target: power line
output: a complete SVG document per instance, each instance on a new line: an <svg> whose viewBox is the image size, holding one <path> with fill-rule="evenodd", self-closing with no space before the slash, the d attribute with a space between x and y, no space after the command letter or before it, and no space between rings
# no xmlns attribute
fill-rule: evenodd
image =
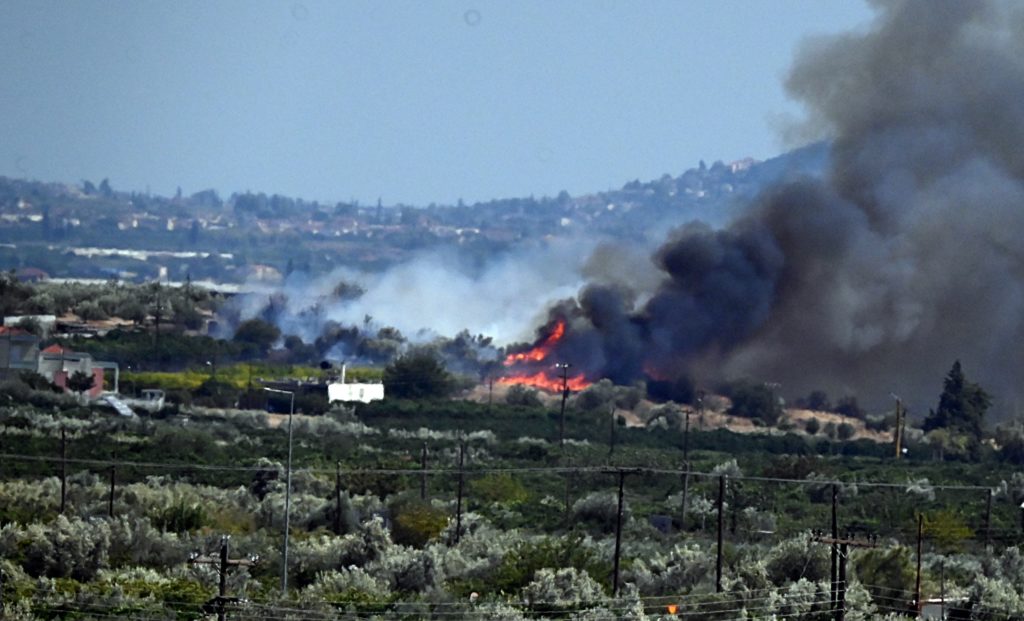
<svg viewBox="0 0 1024 621"><path fill-rule="evenodd" d="M126 467L142 469L161 469L195 471L256 472L268 469L267 465L234 466L173 462L161 462L108 459L66 458L66 463L102 467ZM764 482L809 486L848 485L869 488L906 490L911 483L853 480L798 479L737 474L729 475L729 479L737 481ZM465 474L516 474L520 473L585 474L609 474L607 465L589 466L496 467L478 466L464 468ZM431 475L458 475L460 469L446 468L357 468L342 469L342 475L419 475L425 473ZM61 457L22 454L5 452L0 454L0 459L49 463L61 463ZM668 469L622 464L616 467L626 468L639 474L653 474L681 476L685 469ZM927 489L934 491L989 491L996 486L969 485L928 484ZM333 475L337 472L334 468L294 468L295 473ZM691 471L690 476L712 480L719 478L722 473Z"/></svg>

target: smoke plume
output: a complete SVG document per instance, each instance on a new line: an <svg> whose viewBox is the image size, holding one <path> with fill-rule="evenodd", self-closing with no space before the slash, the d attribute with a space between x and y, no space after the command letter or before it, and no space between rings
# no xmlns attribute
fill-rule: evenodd
<svg viewBox="0 0 1024 621"><path fill-rule="evenodd" d="M1003 410L1015 404L1024 361L1019 344L1024 333L1024 148L1024 8L1015 3L908 0L876 3L878 15L869 30L807 44L787 80L788 91L808 109L807 129L824 132L832 144L830 169L823 179L790 180L764 192L745 216L722 231L694 224L675 232L653 258L661 280L652 294L621 283L590 284L576 299L557 306L551 313L567 318L571 328L558 355L596 376L624 381L689 373L704 382L742 376L782 383L784 393L795 396L820 388L836 394L854 394L877 408L895 391L921 410L934 405L944 373L959 358L968 374L995 395Z"/></svg>

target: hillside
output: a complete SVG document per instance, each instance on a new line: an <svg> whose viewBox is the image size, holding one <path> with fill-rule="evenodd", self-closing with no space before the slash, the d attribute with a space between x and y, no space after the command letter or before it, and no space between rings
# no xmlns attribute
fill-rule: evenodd
<svg viewBox="0 0 1024 621"><path fill-rule="evenodd" d="M631 181L619 189L574 196L564 192L555 197L499 199L472 204L413 206L338 202L332 205L264 193L234 193L224 199L213 189L170 197L116 190L110 181L70 183L32 181L0 177L0 269L39 271L51 277L118 278L137 282L159 278L240 282L250 279L274 279L293 270L321 273L342 264L361 269L380 270L426 249L455 248L461 254L484 262L501 252L556 237L612 235L621 240L661 240L667 228L695 218L723 223L764 186L786 175L820 174L826 159L826 147L819 143L764 162L749 160L700 166L649 182Z"/></svg>

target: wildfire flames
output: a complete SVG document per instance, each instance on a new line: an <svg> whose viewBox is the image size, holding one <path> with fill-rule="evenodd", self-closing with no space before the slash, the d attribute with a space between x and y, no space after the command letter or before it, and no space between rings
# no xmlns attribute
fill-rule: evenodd
<svg viewBox="0 0 1024 621"><path fill-rule="evenodd" d="M549 334L529 350L508 355L503 363L507 367L528 368L513 372L497 380L499 384L510 385L525 385L552 392L560 392L564 385L567 389L575 391L583 390L591 384L582 373L564 379L555 369L538 369L538 364L545 361L565 334L566 325L564 320L559 318Z"/></svg>

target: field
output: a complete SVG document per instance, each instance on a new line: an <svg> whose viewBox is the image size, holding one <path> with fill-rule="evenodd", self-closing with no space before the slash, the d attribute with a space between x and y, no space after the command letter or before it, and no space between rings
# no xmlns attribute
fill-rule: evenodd
<svg viewBox="0 0 1024 621"><path fill-rule="evenodd" d="M228 619L466 618L693 619L825 618L832 602L830 545L816 533L830 534L835 489L838 535L860 546L850 552L844 602L847 620L905 613L915 606L917 525L922 525L921 599L945 595L971 618L1004 618L1024 612L1021 501L1024 475L992 459L979 463L933 461L928 455L894 462L889 447L864 439L835 443L798 434L759 435L693 428L688 441L691 474L684 476L683 433L675 427L624 427L605 413L568 411L565 446L559 447L557 409L455 401L393 401L293 419L293 460L287 593L281 591L288 424L261 411L195 409L132 420L56 397L0 407L3 449L0 514L4 602L9 618L199 619L223 606ZM227 599L217 599L219 554L224 536L232 564L224 578Z"/></svg>

